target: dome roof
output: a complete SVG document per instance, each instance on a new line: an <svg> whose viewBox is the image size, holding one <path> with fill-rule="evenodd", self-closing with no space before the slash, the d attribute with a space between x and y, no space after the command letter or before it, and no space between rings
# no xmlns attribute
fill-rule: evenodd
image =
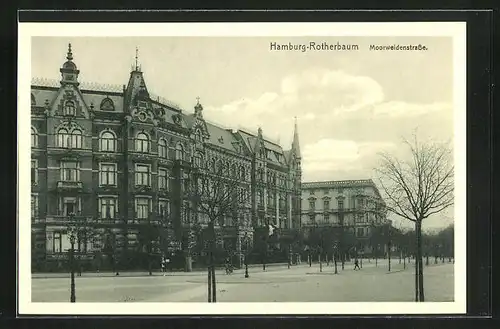
<svg viewBox="0 0 500 329"><path fill-rule="evenodd" d="M77 68L75 63L69 60L63 64L63 69L65 69L76 70Z"/></svg>

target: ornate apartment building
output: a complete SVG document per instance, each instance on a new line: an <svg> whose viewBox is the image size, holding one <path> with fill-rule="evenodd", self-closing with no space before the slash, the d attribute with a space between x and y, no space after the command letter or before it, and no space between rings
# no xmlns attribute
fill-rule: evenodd
<svg viewBox="0 0 500 329"><path fill-rule="evenodd" d="M306 234L318 228L339 228L343 227L346 231L351 233L365 249L368 253L370 248L369 243L371 231L374 226L380 226L389 223L384 212L385 204L376 186L372 180L347 180L343 181L302 182L302 207L301 224Z"/></svg>
<svg viewBox="0 0 500 329"><path fill-rule="evenodd" d="M194 221L206 225L206 220L190 208L189 190L195 173L223 167L227 176L237 180L243 190L250 194L248 211L227 219L220 231L225 241L240 249L242 236L253 237L255 232L272 224L281 229L282 235L300 228L301 161L297 129L290 150L286 150L264 137L261 128L256 135L248 131L226 129L205 121L202 106L198 101L193 112L183 110L172 102L150 94L140 67L137 63L133 66L128 83L120 88L95 84L81 84L78 79L79 73L70 44L66 60L60 69L61 81L55 82L44 79L32 79L31 102L32 260L45 263L61 259L69 248L68 227L76 221L92 228L94 238L77 242L81 257L111 248L116 255L133 250L143 250L146 242L141 240L141 230L156 225L167 226L170 250L185 249L187 231ZM158 247L161 241L155 241L155 253L161 252Z"/></svg>

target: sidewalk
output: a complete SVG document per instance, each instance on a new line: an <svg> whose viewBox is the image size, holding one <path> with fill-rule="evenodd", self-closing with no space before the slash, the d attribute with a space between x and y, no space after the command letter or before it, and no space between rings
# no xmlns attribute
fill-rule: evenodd
<svg viewBox="0 0 500 329"><path fill-rule="evenodd" d="M119 272L119 276L116 276L116 272L112 272L108 271L104 272L82 272L82 276L78 276L78 272L75 272L75 278L111 277L136 277L159 276L163 276L162 272L155 270L150 276L148 271L127 271ZM205 268L195 268L192 272L176 271L167 271L166 276L199 276L206 275L207 269ZM64 278L69 278L71 273L65 272L57 273L32 273L32 279ZM271 271L275 271L288 268L288 263L274 263L272 264L266 264L266 272ZM262 264L249 264L248 267L253 273L257 270L263 273ZM216 267L216 274L225 274L225 270L224 267ZM236 273L245 271L244 267L240 269L234 269L235 274ZM291 268L305 265L292 265Z"/></svg>

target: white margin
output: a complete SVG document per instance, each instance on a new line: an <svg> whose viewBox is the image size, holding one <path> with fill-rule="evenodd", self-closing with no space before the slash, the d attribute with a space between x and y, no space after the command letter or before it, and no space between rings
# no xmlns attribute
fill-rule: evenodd
<svg viewBox="0 0 500 329"><path fill-rule="evenodd" d="M458 314L466 312L466 120L466 22L414 22L406 23L148 23L19 23L18 76L18 231L18 314L72 314L76 315L91 314L99 315L114 314L120 315L191 314L392 314ZM30 101L29 94L31 82L31 40L32 36L107 36L237 36L241 37L250 36L367 36L448 36L453 38L454 87L455 165L455 301L442 303L429 302L421 303L410 302L316 303L114 303L31 303L31 243L30 198L31 186L28 174L31 154L30 143Z"/></svg>

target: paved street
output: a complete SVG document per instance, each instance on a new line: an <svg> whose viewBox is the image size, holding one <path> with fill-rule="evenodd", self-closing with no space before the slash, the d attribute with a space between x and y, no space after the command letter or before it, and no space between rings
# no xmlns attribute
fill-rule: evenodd
<svg viewBox="0 0 500 329"><path fill-rule="evenodd" d="M244 279L244 271L238 270L231 275L218 271L216 276L217 280L218 302L323 302L414 301L414 273L413 262L405 270L398 260L392 260L392 272L387 272L387 261L379 260L377 268L373 260L369 264L365 259L362 270L354 271L352 264L346 264L344 272L338 264L338 275L333 274L333 266L323 265L323 271L319 272L319 264L315 263L312 267L304 264L289 269L285 266L274 266L263 272L262 267L250 268L250 278ZM207 302L207 275L204 271L190 273L169 273L165 278L157 273L152 276L129 275L125 273L118 277L85 273L80 277L75 277L77 302ZM424 278L426 301L453 301L454 290L453 263L431 264L424 268ZM32 302L69 302L69 273L66 277L44 278L32 278Z"/></svg>

